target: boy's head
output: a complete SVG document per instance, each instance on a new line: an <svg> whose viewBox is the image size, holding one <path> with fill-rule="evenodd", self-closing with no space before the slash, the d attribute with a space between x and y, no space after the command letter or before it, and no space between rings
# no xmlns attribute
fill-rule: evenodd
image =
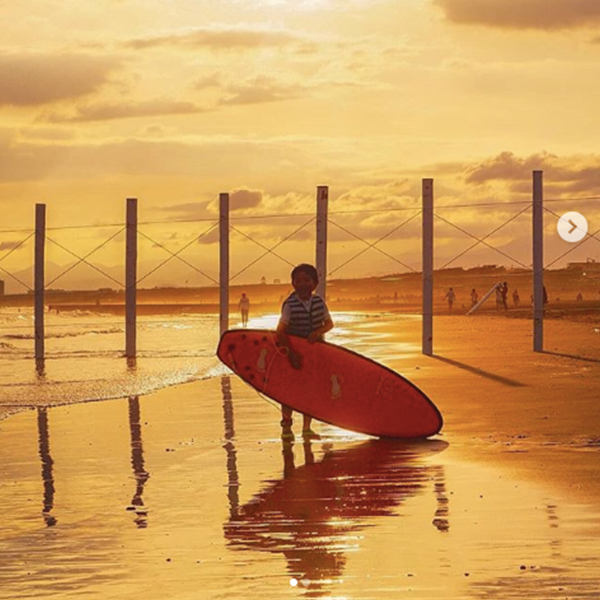
<svg viewBox="0 0 600 600"><path fill-rule="evenodd" d="M312 265L303 263L297 266L292 270L291 277L293 288L301 299L308 299L316 288L319 280L316 268Z"/></svg>
<svg viewBox="0 0 600 600"><path fill-rule="evenodd" d="M317 269L312 265L305 263L303 263L298 265L292 270L291 275L292 283L296 276L300 273L304 273L310 277L317 285L319 280Z"/></svg>

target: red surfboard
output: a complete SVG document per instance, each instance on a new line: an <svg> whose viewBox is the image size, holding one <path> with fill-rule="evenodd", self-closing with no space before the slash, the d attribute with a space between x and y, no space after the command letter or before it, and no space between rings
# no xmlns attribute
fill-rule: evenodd
<svg viewBox="0 0 600 600"><path fill-rule="evenodd" d="M221 338L217 351L218 358L241 378L261 393L278 402L317 419L345 429L378 437L401 438L420 438L435 435L442 429L443 421L440 412L430 399L412 383L394 371L368 358L340 346L325 342L310 343L305 339L289 335L292 348L302 356L301 369L293 369L273 330L227 330Z"/></svg>

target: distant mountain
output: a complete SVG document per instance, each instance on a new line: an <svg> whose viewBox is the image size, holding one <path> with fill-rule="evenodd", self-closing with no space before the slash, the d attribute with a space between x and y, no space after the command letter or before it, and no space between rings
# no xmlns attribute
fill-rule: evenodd
<svg viewBox="0 0 600 600"><path fill-rule="evenodd" d="M74 267L48 262L45 267L45 279L47 289L83 290L93 290L104 288L120 289L124 287L125 281L125 266L112 267L105 265L93 263L96 269L82 262ZM139 262L137 271L140 288L149 288L159 286L205 286L213 285L213 281L180 261L174 259L150 274L160 263L156 261ZM33 289L34 274L33 267L13 272L7 269L12 275L28 287L26 287L5 273L0 273L0 279L5 280L5 294L17 294L26 293L28 288ZM219 277L207 269L201 269L215 279Z"/></svg>

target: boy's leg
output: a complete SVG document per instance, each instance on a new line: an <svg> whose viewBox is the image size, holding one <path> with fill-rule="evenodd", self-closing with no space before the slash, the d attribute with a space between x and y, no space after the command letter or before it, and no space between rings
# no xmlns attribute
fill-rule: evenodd
<svg viewBox="0 0 600 600"><path fill-rule="evenodd" d="M308 415L303 415L303 435L304 439L320 439L321 436L315 432L311 429L312 417Z"/></svg>
<svg viewBox="0 0 600 600"><path fill-rule="evenodd" d="M294 440L294 435L292 429L292 424L293 422L292 417L293 411L291 407L282 404L282 418L280 422L282 429L281 437L283 441L287 440L291 441Z"/></svg>

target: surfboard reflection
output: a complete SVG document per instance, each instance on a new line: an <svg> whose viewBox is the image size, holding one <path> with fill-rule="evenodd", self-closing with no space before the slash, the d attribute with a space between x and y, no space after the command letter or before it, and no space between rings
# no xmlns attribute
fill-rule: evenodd
<svg viewBox="0 0 600 600"><path fill-rule="evenodd" d="M290 576L299 581L308 597L320 597L343 572L347 553L358 546L357 532L366 527L371 518L394 515L396 507L406 499L429 490L436 494L437 510L431 523L442 531L448 530L448 508L444 490L443 471L439 465L430 465L422 460L425 456L442 451L447 446L446 442L429 440L416 442L373 440L342 450L328 451L316 462L310 443L304 445L304 465L295 467L292 445L283 445L284 473L283 479L270 484L236 512L223 527L230 548L237 550L253 550L284 554Z"/></svg>

